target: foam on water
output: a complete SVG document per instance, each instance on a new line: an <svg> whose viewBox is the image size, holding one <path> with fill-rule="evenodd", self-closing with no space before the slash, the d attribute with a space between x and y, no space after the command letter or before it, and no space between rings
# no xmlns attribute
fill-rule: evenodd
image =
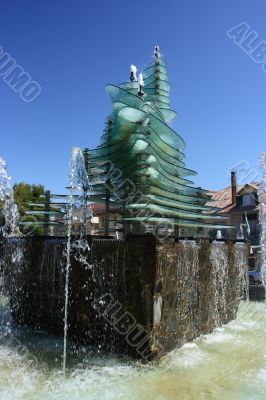
<svg viewBox="0 0 266 400"><path fill-rule="evenodd" d="M134 361L109 355L97 355L89 348L69 344L68 363L65 380L61 369L63 340L60 338L27 329L12 329L12 333L38 362L36 366L28 362L29 358L21 349L5 344L0 345L0 400L7 400L97 400L141 399L150 400L177 400L206 399L261 400L265 398L266 390L266 343L265 339L266 325L266 312L264 304L242 303L236 320L221 328L216 329L213 333L199 338L170 353L157 363L145 365ZM4 300L1 307L1 314L5 313Z"/></svg>
<svg viewBox="0 0 266 400"><path fill-rule="evenodd" d="M195 367L202 363L206 362L206 354L201 350L199 348L196 343L187 343L180 348L175 350L169 354L164 357L160 362L160 368L167 369L172 369L176 367L186 368L190 368Z"/></svg>
<svg viewBox="0 0 266 400"><path fill-rule="evenodd" d="M233 335L226 331L222 328L216 328L212 334L205 336L202 340L207 344L218 343L222 344L226 342L230 341L233 339Z"/></svg>

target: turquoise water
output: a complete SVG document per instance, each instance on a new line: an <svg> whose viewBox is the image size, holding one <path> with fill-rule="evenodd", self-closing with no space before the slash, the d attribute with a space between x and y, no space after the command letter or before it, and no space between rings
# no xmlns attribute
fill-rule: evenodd
<svg viewBox="0 0 266 400"><path fill-rule="evenodd" d="M242 303L236 320L208 335L203 336L179 349L175 350L153 365L144 365L120 357L98 355L87 348L77 348L72 344L69 349L67 374L64 380L62 372L62 360L63 342L62 338L54 337L43 332L35 332L23 329L12 330L12 334L21 344L20 348L12 342L0 345L0 400L35 400L40 399L61 400L106 400L130 399L151 400L199 400L203 399L226 400L261 400L266 398L266 310L263 303ZM4 306L2 301L2 315Z"/></svg>

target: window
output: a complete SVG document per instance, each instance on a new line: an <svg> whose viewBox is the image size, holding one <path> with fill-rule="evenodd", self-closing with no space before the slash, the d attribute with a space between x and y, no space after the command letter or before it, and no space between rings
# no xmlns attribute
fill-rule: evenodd
<svg viewBox="0 0 266 400"><path fill-rule="evenodd" d="M247 194L245 195L243 195L243 206L255 205L255 199L253 195Z"/></svg>
<svg viewBox="0 0 266 400"><path fill-rule="evenodd" d="M249 214L247 215L248 223L251 233L257 232L258 226L258 221L257 214L253 213L255 214ZM243 223L246 224L246 217L247 216L243 215Z"/></svg>

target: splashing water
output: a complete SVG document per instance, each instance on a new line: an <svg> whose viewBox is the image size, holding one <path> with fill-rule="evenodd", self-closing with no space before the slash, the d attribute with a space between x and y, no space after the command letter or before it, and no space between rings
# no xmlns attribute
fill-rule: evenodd
<svg viewBox="0 0 266 400"><path fill-rule="evenodd" d="M0 232L2 232L3 236L13 236L19 234L18 222L19 224L19 214L18 209L14 201L14 196L13 189L10 183L11 178L8 176L6 163L4 159L0 157L0 202L3 203L1 211L2 211L5 222L3 227L0 226Z"/></svg>
<svg viewBox="0 0 266 400"><path fill-rule="evenodd" d="M225 242L220 242L214 241L211 246L210 260L212 265L211 274L212 290L212 294L213 304L211 304L211 311L213 318L214 326L218 326L221 324L220 319L225 317L226 309L226 293L228 282L228 251Z"/></svg>
<svg viewBox="0 0 266 400"><path fill-rule="evenodd" d="M90 186L83 156L81 149L73 146L68 176L69 184L68 209L68 225L67 236L68 238L66 252L66 267L65 290L64 335L63 362L63 373L65 376L66 368L67 341L68 325L68 312L69 290L69 277L71 265L71 241L73 217L75 208L80 207L87 213L87 199ZM86 234L86 216L82 213L83 217L81 220L83 228L81 230L81 235ZM79 196L79 201L73 196L76 191L81 192L81 196Z"/></svg>
<svg viewBox="0 0 266 400"><path fill-rule="evenodd" d="M260 167L262 171L262 181L261 181L258 193L260 206L259 213L259 217L261 234L260 238L261 250L261 269L264 283L266 283L266 153L262 153L260 156Z"/></svg>
<svg viewBox="0 0 266 400"><path fill-rule="evenodd" d="M11 183L11 179L7 172L7 166L5 160L0 156L0 237L2 244L5 248L5 251L0 250L0 292L5 291L6 282L6 278L3 272L6 264L6 254L10 257L12 261L13 270L9 277L9 281L13 291L18 291L22 288L16 287L12 284L14 276L21 273L23 265L24 249L24 243L21 237L17 243L18 237L14 237L21 235L19 228L19 212L14 200L14 192ZM3 217L3 222L1 221Z"/></svg>
<svg viewBox="0 0 266 400"><path fill-rule="evenodd" d="M71 355L73 364L67 377L63 380L60 362L60 356L62 349L60 338L43 333L19 328L12 332L25 348L29 348L29 353L21 352L17 344L0 343L0 398L6 400L125 400L181 400L264 400L266 391L266 344L265 340L266 322L266 309L262 303L241 303L237 319L207 335L202 336L194 341L168 354L156 364L146 365L109 355L98 356L88 348L73 346ZM33 365L29 362L29 354L40 362ZM5 312L5 306L0 296L0 314Z"/></svg>
<svg viewBox="0 0 266 400"><path fill-rule="evenodd" d="M236 273L235 278L237 282L237 288L236 299L238 304L241 300L248 300L249 296L249 283L247 271L248 267L247 262L247 254L243 251L243 247L244 245L246 249L246 247L245 243L240 242L235 244L234 253L234 259L235 271Z"/></svg>

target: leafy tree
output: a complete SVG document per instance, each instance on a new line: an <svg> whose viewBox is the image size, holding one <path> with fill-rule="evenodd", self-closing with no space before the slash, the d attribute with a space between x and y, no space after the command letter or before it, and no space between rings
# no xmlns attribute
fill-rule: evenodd
<svg viewBox="0 0 266 400"><path fill-rule="evenodd" d="M15 184L13 188L14 192L14 199L16 204L17 204L21 219L25 222L35 221L42 220L42 217L35 217L26 214L26 211L33 210L36 208L29 205L36 203L45 203L45 198L41 196L43 196L45 192L45 189L43 185L29 184L22 182L21 183ZM25 225L24 228L22 225L21 229L23 233L28 233L30 228L32 232L32 225L29 229L29 226ZM42 234L44 228L40 227L35 227L34 232L36 234Z"/></svg>
<svg viewBox="0 0 266 400"><path fill-rule="evenodd" d="M42 185L34 185L36 184L31 185L23 182L21 183L15 184L13 188L14 192L14 199L19 209L20 215L24 216L25 212L25 211L29 209L29 204L32 203L44 203L44 198L40 196L44 195L44 186Z"/></svg>

